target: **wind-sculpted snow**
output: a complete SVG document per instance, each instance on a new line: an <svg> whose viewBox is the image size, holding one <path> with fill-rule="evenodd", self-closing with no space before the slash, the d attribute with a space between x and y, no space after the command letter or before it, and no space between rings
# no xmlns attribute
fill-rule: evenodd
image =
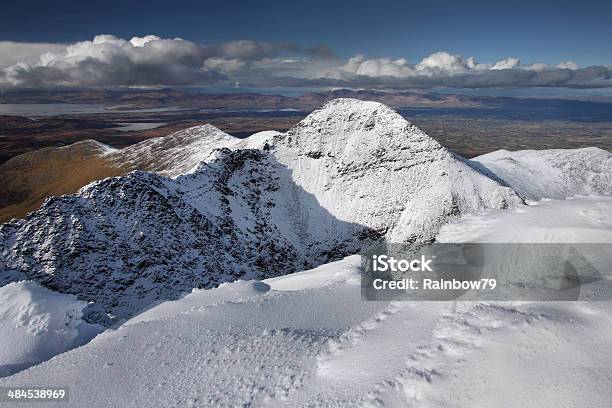
<svg viewBox="0 0 612 408"><path fill-rule="evenodd" d="M462 242L524 243L541 242L570 243L612 243L612 196L608 195L600 196L579 196L571 199L561 200L544 200L530 203L530 205L506 211L492 210L477 214L471 214L452 221L442 227L436 239L437 242L455 243Z"/></svg>
<svg viewBox="0 0 612 408"><path fill-rule="evenodd" d="M76 299L74 296L53 292L35 282L22 281L11 283L0 288L0 352L0 377L7 376L41 362L47 360L55 355L81 345L87 342L102 331L103 327L83 322L81 318L87 303Z"/></svg>
<svg viewBox="0 0 612 408"><path fill-rule="evenodd" d="M592 147L579 149L556 149L536 151L528 150L511 152L504 150L497 151L474 158L472 162L479 166L483 170L491 171L526 199L539 200L543 198L556 199L561 199L581 194L612 194L612 153L601 149Z"/></svg>

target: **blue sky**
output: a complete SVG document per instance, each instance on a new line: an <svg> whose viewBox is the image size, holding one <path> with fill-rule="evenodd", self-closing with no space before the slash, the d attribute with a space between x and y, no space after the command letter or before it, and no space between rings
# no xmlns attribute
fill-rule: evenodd
<svg viewBox="0 0 612 408"><path fill-rule="evenodd" d="M171 1L60 1L18 1L5 4L0 15L0 40L47 42L72 42L90 38L97 34L106 33L128 38L137 35L155 34L165 38L178 36L198 42L248 39L273 42L293 42L306 46L324 43L343 57L362 53L372 57L405 56L418 60L433 52L442 50L465 55L472 55L484 61L501 59L511 55L532 62L556 63L570 59L582 65L604 64L612 66L612 1L556 1L552 2L524 1L332 1Z"/></svg>
<svg viewBox="0 0 612 408"><path fill-rule="evenodd" d="M304 50L322 44L329 48L337 58L346 59L362 53L367 59L402 58L414 65L432 53L441 51L490 64L511 57L519 59L521 64L543 63L554 67L562 61L573 61L581 68L593 65L612 66L612 1L528 1L518 0L510 2L486 1L318 1L171 1L108 1L99 2L69 1L48 1L12 2L5 4L0 12L0 40L21 43L72 43L91 39L98 34L110 34L123 39L153 34L165 39L179 37L197 44L217 44L230 41L243 40L270 43L290 43Z"/></svg>

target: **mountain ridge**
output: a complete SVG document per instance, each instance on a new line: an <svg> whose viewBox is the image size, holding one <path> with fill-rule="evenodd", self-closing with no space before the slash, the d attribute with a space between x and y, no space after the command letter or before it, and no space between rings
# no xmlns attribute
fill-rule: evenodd
<svg viewBox="0 0 612 408"><path fill-rule="evenodd" d="M213 148L229 146L239 143L241 139L235 138L211 125L206 124L178 131L164 137L154 138L120 149L116 149L95 140L86 140L58 148L44 148L17 156L0 165L0 188L3 192L0 202L0 222L5 222L13 218L20 218L37 209L47 197L74 193L80 188L91 182L108 177L123 175L133 170L141 170L158 172L165 175L174 176L187 172L208 156Z"/></svg>
<svg viewBox="0 0 612 408"><path fill-rule="evenodd" d="M196 287L210 288L239 278L260 279L311 268L358 252L362 246L380 239L419 244L431 242L443 224L462 215L489 209L500 209L523 205L523 200L514 190L488 175L471 162L452 153L390 109L380 103L341 99L325 104L285 134L270 132L232 145L211 150L207 158L185 174L171 178L141 170L91 183L72 195L48 199L39 210L25 217L0 226L0 285L19 279L33 279L54 290L71 293L99 305L116 319L126 318L159 300L174 299ZM90 320L103 323L99 315Z"/></svg>
<svg viewBox="0 0 612 408"><path fill-rule="evenodd" d="M612 194L612 153L596 147L573 149L524 150L511 152L506 150L500 150L471 159L471 163L476 163L503 180L523 197L530 200L553 199L563 199L579 194Z"/></svg>

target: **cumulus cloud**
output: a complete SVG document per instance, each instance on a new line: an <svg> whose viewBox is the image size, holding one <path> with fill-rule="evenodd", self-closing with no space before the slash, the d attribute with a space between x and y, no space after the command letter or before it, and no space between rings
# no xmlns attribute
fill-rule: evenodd
<svg viewBox="0 0 612 408"><path fill-rule="evenodd" d="M406 59L397 59L393 60L384 58L380 59L368 59L363 55L358 55L349 59L345 65L340 68L336 74L341 73L347 73L362 76L367 76L378 77L382 76L403 77L411 75L414 71L413 67L408 62ZM333 76L334 72L330 70L329 77Z"/></svg>
<svg viewBox="0 0 612 408"><path fill-rule="evenodd" d="M593 66L581 69L573 61L565 61L554 67L541 63L525 65L517 58L511 57L492 63L478 63L473 56L468 58L446 52L436 52L424 58L420 62L412 64L405 59L368 59L361 55L349 59L343 66L331 69L321 78L311 80L309 86L316 86L318 82L322 86L341 86L388 89L426 89L438 87L465 88L521 87L547 87L592 88L612 87L611 67Z"/></svg>
<svg viewBox="0 0 612 408"><path fill-rule="evenodd" d="M125 40L111 35L98 35L90 41L79 42L48 51L43 47L37 47L48 52L40 53L36 59L24 59L4 67L0 75L0 84L5 87L100 86L154 86L158 85L175 86L204 85L225 80L227 74L246 67L249 63L278 55L284 52L299 52L298 46L290 44L272 44L253 41L239 41L208 45L202 45L179 38L165 39L152 35Z"/></svg>
<svg viewBox="0 0 612 408"><path fill-rule="evenodd" d="M539 72L540 71L544 71L549 69L549 67L547 64L539 63L535 63L528 66L527 65L527 69Z"/></svg>
<svg viewBox="0 0 612 408"><path fill-rule="evenodd" d="M477 69L478 65L473 58L469 59L464 59L463 56L450 54L446 52L436 52L425 58L416 66L418 70L428 72L426 71L437 70L445 74L462 73L469 69Z"/></svg>
<svg viewBox="0 0 612 408"><path fill-rule="evenodd" d="M578 64L577 64L573 61L568 60L560 63L555 67L562 69L578 70L579 68Z"/></svg>
<svg viewBox="0 0 612 408"><path fill-rule="evenodd" d="M611 72L609 67L590 67L581 69L574 63L570 61L563 62L553 68L541 63L523 65L519 59L511 57L492 63L479 63L472 57L467 58L445 52L436 52L413 64L404 59L368 59L361 55L349 59L343 66L331 69L321 78L311 80L309 86L347 86L368 88L409 89L413 88L426 89L437 87L471 88L512 87L553 87L586 88L612 87Z"/></svg>
<svg viewBox="0 0 612 408"><path fill-rule="evenodd" d="M268 43L248 40L211 44L200 44L179 38L169 39L151 35L126 40L110 35L99 35L90 40L67 45L49 44L27 44L0 42L0 88L143 86L233 86L237 83L252 87L341 87L391 89L427 89L437 87L468 88L512 87L548 87L593 88L612 87L611 67L595 66L580 68L574 61L564 61L554 67L539 63L523 64L518 58L510 57L495 62L480 63L473 57L467 57L442 51L434 53L417 62L411 62L406 58L368 58L361 54L343 60L324 44L305 49L290 43Z"/></svg>
<svg viewBox="0 0 612 408"><path fill-rule="evenodd" d="M521 64L519 59L510 57L503 60L497 62L489 69L494 70L512 69L517 67Z"/></svg>
<svg viewBox="0 0 612 408"><path fill-rule="evenodd" d="M46 43L21 43L9 41L0 41L0 68L10 66L22 62L31 63L37 61L42 54L49 52L59 52L64 51L67 45Z"/></svg>

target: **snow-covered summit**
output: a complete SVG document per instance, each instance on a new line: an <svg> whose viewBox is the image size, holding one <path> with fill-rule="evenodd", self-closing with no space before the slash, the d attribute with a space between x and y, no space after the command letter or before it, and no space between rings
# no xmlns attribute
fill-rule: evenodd
<svg viewBox="0 0 612 408"><path fill-rule="evenodd" d="M522 203L514 192L467 165L465 160L456 156L415 126L383 104L343 98L331 101L307 117L284 135L275 137L273 151L279 162L291 169L293 180L306 191L316 196L319 203L338 218L368 226L394 242L427 241L433 238L441 223L456 215L486 208L504 208Z"/></svg>
<svg viewBox="0 0 612 408"><path fill-rule="evenodd" d="M371 159L372 154L378 153L381 158L385 155L398 155L398 150L409 150L414 153L443 150L442 146L390 108L380 103L344 98L340 98L329 102L319 109L313 112L282 136L278 138L282 145L290 146L299 153L316 159L324 155L336 158L349 168L342 169L349 171L351 165L356 166Z"/></svg>

